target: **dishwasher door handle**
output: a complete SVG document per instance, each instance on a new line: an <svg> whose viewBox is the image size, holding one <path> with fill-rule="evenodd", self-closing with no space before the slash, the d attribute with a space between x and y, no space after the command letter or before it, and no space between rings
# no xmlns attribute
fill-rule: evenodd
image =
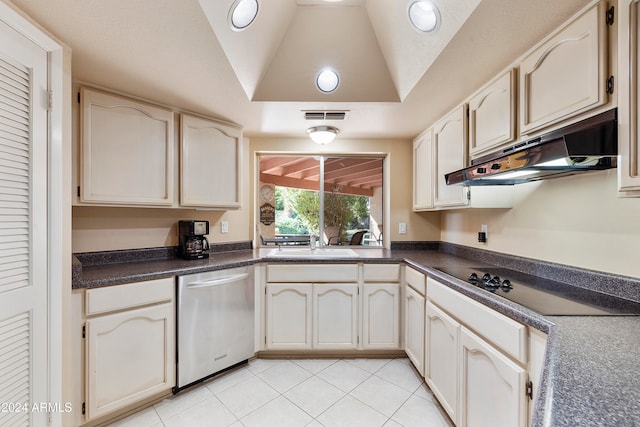
<svg viewBox="0 0 640 427"><path fill-rule="evenodd" d="M191 289L200 288L212 287L230 283L237 281L240 281L247 278L250 275L247 273L242 273L240 274L232 275L219 278L213 280L203 281L198 281L187 284L187 288Z"/></svg>

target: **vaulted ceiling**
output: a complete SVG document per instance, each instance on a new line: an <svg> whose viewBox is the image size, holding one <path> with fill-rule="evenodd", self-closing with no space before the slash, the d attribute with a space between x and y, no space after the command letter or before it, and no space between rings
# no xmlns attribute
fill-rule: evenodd
<svg viewBox="0 0 640 427"><path fill-rule="evenodd" d="M72 49L72 76L74 80L189 111L241 124L248 137L290 137L307 139L306 130L310 125L327 124L339 126L338 140L373 138L413 138L586 4L584 0L435 0L442 15L442 24L435 33L419 33L409 26L406 17L410 0L345 0L331 3L321 0L260 0L260 11L253 25L241 32L229 31L227 17L233 0L1 0L15 5ZM312 84L319 67L330 62L342 74L339 89L333 94L321 94ZM348 112L344 120L305 120L304 110L342 110Z"/></svg>

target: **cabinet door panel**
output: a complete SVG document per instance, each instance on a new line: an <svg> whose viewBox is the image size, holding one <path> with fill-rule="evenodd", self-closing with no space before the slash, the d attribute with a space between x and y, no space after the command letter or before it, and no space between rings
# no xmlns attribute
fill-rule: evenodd
<svg viewBox="0 0 640 427"><path fill-rule="evenodd" d="M524 59L520 65L521 122L520 127L521 133L538 129L603 104L606 100L606 69L605 65L606 43L606 33L604 13L605 4L600 2L554 35Z"/></svg>
<svg viewBox="0 0 640 427"><path fill-rule="evenodd" d="M433 194L434 178L433 144L432 129L429 129L418 137L413 144L413 210L417 211L434 208Z"/></svg>
<svg viewBox="0 0 640 427"><path fill-rule="evenodd" d="M332 283L330 284L313 284L313 347L317 349L357 349L358 341L358 284L338 284Z"/></svg>
<svg viewBox="0 0 640 427"><path fill-rule="evenodd" d="M174 160L174 135L173 112L165 109L82 88L81 93L81 165L81 202L103 204L140 205L151 205L164 206L173 204Z"/></svg>
<svg viewBox="0 0 640 427"><path fill-rule="evenodd" d="M228 208L240 208L240 160L242 135L240 130L217 122L190 116L182 114L181 119L181 188L180 197L182 206Z"/></svg>
<svg viewBox="0 0 640 427"><path fill-rule="evenodd" d="M424 356L425 298L411 288L407 286L405 300L405 351L407 355L412 362L419 373L424 376Z"/></svg>
<svg viewBox="0 0 640 427"><path fill-rule="evenodd" d="M464 327L461 327L460 384L460 426L481 427L523 427L527 425L526 397L525 393L526 371Z"/></svg>
<svg viewBox="0 0 640 427"><path fill-rule="evenodd" d="M399 345L399 284L364 284L363 309L363 327L364 339L363 346L367 349L398 349Z"/></svg>
<svg viewBox="0 0 640 427"><path fill-rule="evenodd" d="M312 343L311 339L312 307L312 284L275 284L269 283L266 287L266 314L267 318L266 333L267 349L311 349Z"/></svg>
<svg viewBox="0 0 640 427"><path fill-rule="evenodd" d="M516 121L515 110L515 70L509 70L469 100L469 155L476 155L508 143L515 139L515 127Z"/></svg>
<svg viewBox="0 0 640 427"><path fill-rule="evenodd" d="M467 162L467 123L466 104L454 110L435 125L433 139L436 162L436 169L434 205L438 207L455 206L463 206L467 204L466 194L466 187L458 186L447 186L445 178L445 174L464 168Z"/></svg>
<svg viewBox="0 0 640 427"><path fill-rule="evenodd" d="M93 419L169 389L175 385L175 326L174 308L172 304L164 304L103 316L86 321L87 387L87 418Z"/></svg>
<svg viewBox="0 0 640 427"><path fill-rule="evenodd" d="M458 415L458 349L460 324L429 301L426 303L426 315L425 346L426 350L425 359L425 377L428 384L452 420L456 420Z"/></svg>

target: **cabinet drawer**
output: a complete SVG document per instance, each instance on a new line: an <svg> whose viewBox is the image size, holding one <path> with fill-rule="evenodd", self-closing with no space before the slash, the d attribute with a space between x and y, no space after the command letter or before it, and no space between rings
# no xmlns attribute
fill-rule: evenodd
<svg viewBox="0 0 640 427"><path fill-rule="evenodd" d="M87 290L85 298L86 306L86 316L105 313L118 310L129 309L134 307L157 303L174 300L175 281L173 277L154 280Z"/></svg>
<svg viewBox="0 0 640 427"><path fill-rule="evenodd" d="M485 338L522 363L526 363L527 359L526 351L527 331L525 326L479 303L428 277L428 299L443 309L471 329Z"/></svg>
<svg viewBox="0 0 640 427"><path fill-rule="evenodd" d="M409 267L405 268L405 279L408 285L410 286L418 292L423 296L426 294L426 276L422 273Z"/></svg>
<svg viewBox="0 0 640 427"><path fill-rule="evenodd" d="M396 264L363 264L363 280L366 282L399 282L399 274L400 266Z"/></svg>
<svg viewBox="0 0 640 427"><path fill-rule="evenodd" d="M314 283L327 282L358 282L358 264L277 264L277 265L267 265L267 282L310 282Z"/></svg>

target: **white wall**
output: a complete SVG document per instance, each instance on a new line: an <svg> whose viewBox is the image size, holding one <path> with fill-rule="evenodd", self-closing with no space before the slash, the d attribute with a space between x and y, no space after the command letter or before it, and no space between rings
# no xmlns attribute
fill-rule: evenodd
<svg viewBox="0 0 640 427"><path fill-rule="evenodd" d="M636 277L640 277L640 263L638 259L640 236L640 198L618 198L616 188L617 182L615 169L607 171L595 172L584 175L518 185L514 187L514 205L512 209L457 210L443 213L441 237L443 241L595 270ZM488 224L488 243L477 243L477 234L482 224Z"/></svg>

